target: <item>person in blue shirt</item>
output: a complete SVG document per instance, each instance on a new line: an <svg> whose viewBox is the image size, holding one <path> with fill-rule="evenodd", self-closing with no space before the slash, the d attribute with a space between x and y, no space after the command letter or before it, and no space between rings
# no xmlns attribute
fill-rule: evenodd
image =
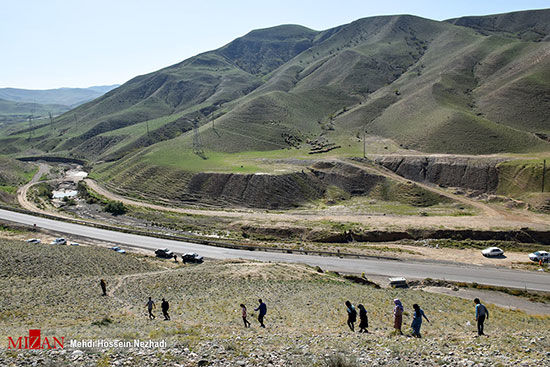
<svg viewBox="0 0 550 367"><path fill-rule="evenodd" d="M425 315L423 311L419 306L418 304L413 304L414 313L413 316L413 320L411 326L411 327L413 331L413 336L418 337L416 338L421 338L420 329L422 324L422 320L423 316L425 318L427 322L430 322L428 318Z"/></svg>
<svg viewBox="0 0 550 367"><path fill-rule="evenodd" d="M345 302L345 303L348 316L347 324L353 333L354 331L354 324L356 321L357 316L357 312L354 306L353 306L349 300Z"/></svg>
<svg viewBox="0 0 550 367"><path fill-rule="evenodd" d="M265 328L265 326L263 322L264 316L266 315L267 311L267 307L265 303L263 303L262 299L259 299L259 304L258 308L255 309L255 311L259 311L258 320L260 322L260 326L263 328Z"/></svg>
<svg viewBox="0 0 550 367"><path fill-rule="evenodd" d="M489 312L487 308L480 302L479 298L475 298L474 300L475 308L475 317L477 322L477 326L478 336L485 335L484 332L484 323L486 319L489 319Z"/></svg>

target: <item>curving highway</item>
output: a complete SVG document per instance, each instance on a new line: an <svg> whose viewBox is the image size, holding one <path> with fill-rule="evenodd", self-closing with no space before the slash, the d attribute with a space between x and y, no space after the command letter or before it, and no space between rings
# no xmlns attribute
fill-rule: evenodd
<svg viewBox="0 0 550 367"><path fill-rule="evenodd" d="M264 261L302 263L314 266L319 266L324 269L347 273L363 273L367 275L400 276L407 278L429 278L465 282L475 282L482 284L550 292L550 274L506 269L493 267L425 262L402 261L373 259L354 259L256 251L223 248L172 240L137 235L102 229L29 215L0 209L0 219L22 224L31 225L36 224L38 227L67 234L80 236L117 243L129 247L143 248L153 250L166 247L178 253L196 252L206 257L217 259L239 258Z"/></svg>

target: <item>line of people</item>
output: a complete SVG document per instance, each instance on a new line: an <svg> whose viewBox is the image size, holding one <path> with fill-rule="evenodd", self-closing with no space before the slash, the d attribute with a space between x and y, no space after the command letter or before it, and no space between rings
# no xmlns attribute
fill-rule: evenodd
<svg viewBox="0 0 550 367"><path fill-rule="evenodd" d="M484 322L489 319L489 312L485 305L480 302L479 298L474 298L475 310L475 319L477 323L477 328L478 336L484 335ZM413 304L414 313L411 325L412 333L414 337L421 338L420 330L424 319L428 322L430 322L424 312L418 304ZM404 308L402 302L398 299L394 299L394 307L393 311L394 319L394 329L401 335L403 335L402 328ZM347 324L351 331L355 332L355 324L357 320L357 310L349 300L345 302L347 314ZM359 309L359 333L368 333L368 315L364 305L360 304L356 307ZM253 310L258 312L258 319L260 326L265 329L264 318L267 313L267 306L262 299L258 299L259 305ZM156 307L155 303L150 296L145 305L147 307L149 319L155 319L156 317L153 312ZM171 320L168 313L169 307L169 302L163 298L161 305L161 309L165 320ZM241 309L241 313L245 328L249 328L251 324L247 319L247 309L244 304L240 304ZM106 286L106 282L101 278L100 284L103 296L107 296Z"/></svg>
<svg viewBox="0 0 550 367"><path fill-rule="evenodd" d="M478 336L484 335L484 324L485 320L489 319L489 312L485 305L480 302L479 298L474 298L475 310L475 317L477 324L477 328ZM412 334L414 337L421 338L420 330L424 319L428 322L430 322L424 312L418 304L413 304L414 313L413 314L413 319L411 324ZM394 319L394 329L401 335L403 335L402 328L404 308L402 302L398 299L394 299L394 307L393 311ZM353 333L356 330L354 325L357 319L357 311L348 299L345 304L348 317L347 324ZM359 333L368 333L368 317L367 312L363 305L360 303L357 307L359 310L359 320L360 318L359 329Z"/></svg>
<svg viewBox="0 0 550 367"><path fill-rule="evenodd" d="M413 305L414 312L411 327L413 331L413 336L420 338L421 337L420 330L422 323L422 318L429 322L429 320L425 315L423 311L417 303ZM402 327L404 307L399 299L395 299L393 312L394 318L394 329L402 336ZM345 301L348 318L346 323L353 333L355 329L354 325L357 317L357 311L350 301ZM361 303L356 307L359 308L359 319L360 317L359 330L360 333L368 333L368 316L365 308Z"/></svg>
<svg viewBox="0 0 550 367"><path fill-rule="evenodd" d="M264 318L267 313L267 305L260 299L258 299L259 305L254 311L258 311L258 320L260 324L260 327L265 328ZM156 317L153 312L156 307L155 303L150 296L144 306L147 308L149 319L154 320ZM168 313L169 307L169 302L163 298L161 305L161 309L165 320L170 320L170 317ZM244 304L240 304L242 314L242 318L244 323L245 328L251 327L251 323L247 319L247 309Z"/></svg>

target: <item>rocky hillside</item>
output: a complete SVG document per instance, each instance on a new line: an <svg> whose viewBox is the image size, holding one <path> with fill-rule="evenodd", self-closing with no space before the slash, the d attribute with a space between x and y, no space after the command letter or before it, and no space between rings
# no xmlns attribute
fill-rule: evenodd
<svg viewBox="0 0 550 367"><path fill-rule="evenodd" d="M40 365L53 366L309 366L415 365L430 366L516 365L523 364L544 366L548 356L550 334L547 315L535 316L484 302L491 312L491 318L486 324L487 337L475 338L472 300L426 292L416 288L399 289L381 288L374 283L366 284L359 276L349 277L298 264L266 263L236 260L218 261L207 259L200 265L188 265L131 253L122 255L108 249L82 246L59 246L54 248L46 243L30 245L22 241L0 240L0 285L5 291L0 301L0 334L2 338L28 335L29 325L42 329L43 336L65 337L65 349L18 352L0 348L0 364L4 366ZM344 303L346 299L365 305L369 318L369 334L353 333L347 328ZM102 347L90 349L70 345L70 341L89 340L166 342L166 346L158 348L118 348ZM431 321L422 325L423 339L409 337L413 303L419 303ZM393 333L391 301L399 297L405 306L403 336ZM267 304L266 329L260 328L253 310L260 296ZM149 321L144 305L149 296L156 302L156 319ZM159 308L162 297L170 302L171 321L164 321ZM243 328L239 303L247 305L251 328ZM106 279L108 296L101 295L98 279ZM28 263L33 266L13 266Z"/></svg>
<svg viewBox="0 0 550 367"><path fill-rule="evenodd" d="M499 172L497 165L506 160L499 158L476 158L472 157L428 156L380 156L375 158L375 162L385 167L406 178L416 181L434 183L441 186L452 187L457 187L485 192L492 192L496 191L499 181Z"/></svg>

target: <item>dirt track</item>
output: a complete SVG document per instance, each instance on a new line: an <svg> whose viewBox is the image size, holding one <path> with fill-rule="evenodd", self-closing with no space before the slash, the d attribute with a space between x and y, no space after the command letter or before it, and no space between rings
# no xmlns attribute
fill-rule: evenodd
<svg viewBox="0 0 550 367"><path fill-rule="evenodd" d="M179 208L149 203L124 197L107 190L91 179L84 179L87 185L99 194L111 200L117 200L129 205L184 214L231 218L244 222L257 223L258 221L290 225L298 221L324 221L358 223L381 229L412 228L439 228L444 227L450 229L466 228L475 229L516 229L527 227L538 230L550 230L550 223L548 216L537 214L524 210L511 210L500 207L491 206L481 202L451 193L436 186L415 182L419 187L475 208L483 214L475 216L430 216L426 217L372 214L360 214L343 211L337 208L311 211L297 210L290 210L283 213L276 213L258 209L242 209L238 210ZM38 183L43 174L49 172L49 165L40 162L38 171L30 182L20 188L17 193L18 202L23 208L40 213L50 213L37 207L26 198L29 188ZM370 172L382 175L400 182L407 182L411 181L383 167L367 165L347 160L345 163Z"/></svg>
<svg viewBox="0 0 550 367"><path fill-rule="evenodd" d="M315 221L352 222L373 226L380 229L389 228L436 228L443 227L451 229L461 228L482 229L517 229L525 227L541 230L550 228L548 217L525 211L515 212L502 208L498 208L461 196L450 193L438 187L416 182L422 188L478 209L483 214L476 216L436 216L424 217L408 216L361 214L336 212L328 210L324 211L306 212L298 210L293 210L282 213L275 213L264 210L254 210L250 209L238 210L211 210L171 207L134 200L111 192L101 186L96 182L90 179L84 180L90 188L108 199L120 201L126 204L157 210L186 214L233 218L243 221L257 222L259 220L275 223L292 223L296 221ZM380 174L401 182L411 181L384 168L364 165L347 161L345 163L362 169Z"/></svg>
<svg viewBox="0 0 550 367"><path fill-rule="evenodd" d="M39 182L40 179L43 175L48 173L50 169L49 165L43 163L39 163L39 170L28 183L21 187L17 191L17 199L20 205L25 209L40 213L47 214L51 214L46 211L42 210L38 208L32 203L27 199L28 190L34 185Z"/></svg>

